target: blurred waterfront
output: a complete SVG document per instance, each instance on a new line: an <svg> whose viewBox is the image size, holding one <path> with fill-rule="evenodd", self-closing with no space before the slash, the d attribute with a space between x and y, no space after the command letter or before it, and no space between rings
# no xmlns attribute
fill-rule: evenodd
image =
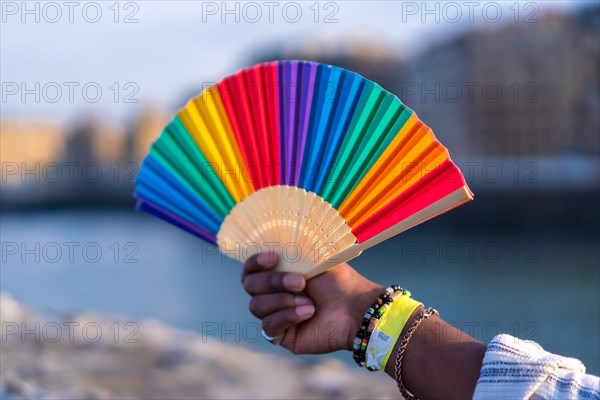
<svg viewBox="0 0 600 400"><path fill-rule="evenodd" d="M362 274L383 284L397 281L412 290L423 301L438 308L445 319L485 341L500 331L540 342L547 350L583 360L591 373L600 374L600 98L600 6L586 4L559 10L541 4L536 23L475 24L469 27L446 26L435 40L414 36L416 52L357 30L356 35L319 39L314 37L265 39L250 46L231 63L202 45L204 61L226 75L253 63L282 58L299 58L334 64L358 72L396 94L427 123L450 152L475 193L475 201L409 231L364 253L352 263ZM154 98L116 105L128 111L123 118L109 118L101 108L85 104L65 118L24 110L27 102L6 93L14 88L3 73L3 102L0 143L1 172L0 217L1 250L0 291L49 315L89 311L136 320L151 318L231 344L242 343L284 355L284 350L267 344L256 335L258 323L247 310L247 297L239 285L240 266L213 254L213 248L159 220L133 212L133 185L141 160L172 114L216 75L204 72L198 82L175 91L164 83L161 94L178 97L166 104ZM164 39L155 44L166 53L181 52L157 67L164 75L171 74L169 62L181 56L191 64L182 69L194 80L200 74L191 61L190 41L180 44ZM226 48L232 38L219 38L210 44ZM123 77L119 82L120 90L133 94ZM378 33L377 20L368 21L366 26ZM348 354L337 354L337 358L350 365ZM164 2L147 2L148 7L164 7ZM302 357L308 364L322 358ZM226 293L227 301L214 305ZM34 72L29 83L39 80ZM195 2L180 2L191 8Z"/></svg>
<svg viewBox="0 0 600 400"><path fill-rule="evenodd" d="M263 341L258 333L259 323L247 310L248 297L239 285L240 266L230 260L207 254L206 247L194 237L155 219L130 212L108 211L58 211L24 215L18 214L2 215L0 231L4 245L1 275L2 290L12 294L15 299L52 315L65 311L93 311L135 320L154 318L176 327L194 330L206 337L230 343L243 343L281 354L286 352ZM538 227L514 227L508 230L472 228L466 208L455 211L463 220L462 226L449 224L440 217L365 252L351 264L362 273L379 283L398 282L414 291L425 304L435 304L446 320L484 340L489 340L500 331L538 341L550 351L582 359L591 373L600 374L600 325L594 315L600 308L598 293L598 233L575 229L562 224ZM353 360L340 352L339 358L350 365ZM227 300L212 307L226 293Z"/></svg>

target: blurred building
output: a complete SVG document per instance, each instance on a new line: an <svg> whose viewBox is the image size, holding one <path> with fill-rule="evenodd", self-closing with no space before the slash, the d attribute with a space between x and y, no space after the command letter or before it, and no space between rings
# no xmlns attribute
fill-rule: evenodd
<svg viewBox="0 0 600 400"><path fill-rule="evenodd" d="M92 139L92 143L95 158L101 163L106 164L127 160L128 159L126 130L122 125L109 123L104 125L100 134L95 135Z"/></svg>
<svg viewBox="0 0 600 400"><path fill-rule="evenodd" d="M159 136L169 121L169 116L164 112L156 110L145 110L135 117L133 121L128 128L128 160L138 163L142 161L147 154L152 144Z"/></svg>
<svg viewBox="0 0 600 400"><path fill-rule="evenodd" d="M250 63L279 59L303 59L336 65L359 73L397 95L423 119L443 142L452 144L452 154L458 158L508 158L555 157L575 155L599 157L600 99L599 71L600 67L600 7L584 7L575 13L547 13L539 16L538 22L503 24L470 31L448 41L439 43L409 59L402 58L378 41L353 40L347 43L309 42L296 43L253 56Z"/></svg>
<svg viewBox="0 0 600 400"><path fill-rule="evenodd" d="M66 138L63 132L64 126L58 122L46 120L36 120L16 118L10 119L3 118L1 122L0 149L0 158L2 165L2 184L18 184L22 182L25 174L32 171L28 176L34 177L43 166L61 158L65 152L66 146Z"/></svg>
<svg viewBox="0 0 600 400"><path fill-rule="evenodd" d="M58 206L132 206L133 183L139 168L139 164L148 151L151 143L156 139L166 124L165 112L147 111L134 116L134 121L129 127L94 116L90 114L68 124L62 124L46 120L2 118L0 155L2 162L2 193L0 204L4 210L18 208Z"/></svg>
<svg viewBox="0 0 600 400"><path fill-rule="evenodd" d="M520 157L572 155L599 156L598 130L600 126L600 85L599 81L600 61L599 43L600 25L600 7L584 8L575 14L546 14L536 23L512 24L498 28L469 32L451 41L432 48L408 64L407 80L401 95L440 136L447 135L460 144L460 154L485 157Z"/></svg>
<svg viewBox="0 0 600 400"><path fill-rule="evenodd" d="M341 67L357 73L379 84L384 88L394 93L398 93L403 78L404 64L401 57L402 53L390 53L389 48L382 43L374 39L354 38L347 43L329 42L320 39L318 44L313 41L305 41L275 49L270 49L254 55L247 65L251 65L262 62L285 59L292 60L297 59L329 64Z"/></svg>

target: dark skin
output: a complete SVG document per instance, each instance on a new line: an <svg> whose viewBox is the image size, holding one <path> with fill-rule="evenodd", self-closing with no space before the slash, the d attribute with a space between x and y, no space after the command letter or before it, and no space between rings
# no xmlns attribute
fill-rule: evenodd
<svg viewBox="0 0 600 400"><path fill-rule="evenodd" d="M280 345L294 354L319 354L352 349L352 343L366 309L385 288L365 278L347 264L341 264L308 281L301 274L277 272L273 270L278 257L270 252L251 257L245 264L242 275L242 283L245 289L252 297L250 301L250 312L262 321L263 328L269 336L282 336ZM430 317L421 323L407 346L403 359L402 378L406 388L420 399L465 399L472 398L486 349L485 345L437 317ZM398 340L384 372L395 378L394 363L400 339ZM417 309L407 323L406 329L422 309Z"/></svg>

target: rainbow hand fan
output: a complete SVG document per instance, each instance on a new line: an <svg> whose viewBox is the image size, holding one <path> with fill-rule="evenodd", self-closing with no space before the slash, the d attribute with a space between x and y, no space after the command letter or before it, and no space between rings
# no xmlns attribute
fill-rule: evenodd
<svg viewBox="0 0 600 400"><path fill-rule="evenodd" d="M139 208L166 220L218 246L221 252L242 262L257 252L270 250L280 253L279 270L300 272L310 278L337 264L352 259L368 248L420 223L473 199L462 174L429 128L395 96L360 75L334 66L302 61L277 61L254 66L225 78L193 99L176 115L150 149L138 175L135 192Z"/></svg>

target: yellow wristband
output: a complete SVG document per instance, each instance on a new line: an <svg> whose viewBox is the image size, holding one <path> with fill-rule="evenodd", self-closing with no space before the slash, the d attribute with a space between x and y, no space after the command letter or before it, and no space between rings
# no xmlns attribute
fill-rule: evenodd
<svg viewBox="0 0 600 400"><path fill-rule="evenodd" d="M408 292L394 301L379 320L376 327L373 331L369 340L368 347L366 350L366 361L367 367L377 370L384 368L403 329L407 321L415 310L423 304L411 298Z"/></svg>

